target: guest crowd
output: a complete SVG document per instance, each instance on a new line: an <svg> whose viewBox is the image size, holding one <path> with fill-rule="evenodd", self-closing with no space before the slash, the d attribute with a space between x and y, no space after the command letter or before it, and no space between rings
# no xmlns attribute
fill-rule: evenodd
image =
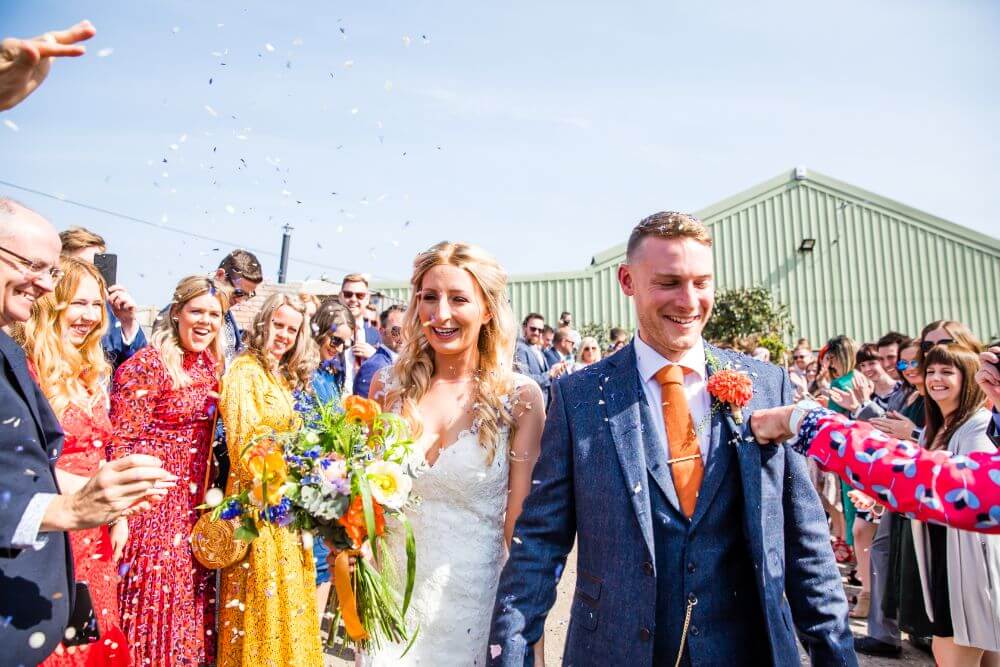
<svg viewBox="0 0 1000 667"><path fill-rule="evenodd" d="M316 401L333 404L348 394L368 395L375 373L394 362L403 342L403 306L375 305L365 273L345 275L337 296L271 294L256 310L246 331L237 322L236 311L255 297L265 272L253 253L237 249L222 259L215 273L183 277L148 333L139 324L134 300L123 285L109 283L97 265L108 244L94 232L75 226L58 233L36 213L13 200L0 197L0 363L0 626L5 664L152 665L322 664L320 625L331 587L325 547L275 525L261 533L242 560L216 573L193 558L189 538L210 490L265 492L247 466L245 452L258 433L296 429ZM945 665L1000 664L1000 537L910 519L890 511L893 504L864 494L814 464L814 484L829 518L832 550L860 589L850 615L868 621L868 636L855 638L858 652L893 657L901 652L901 632ZM874 342L860 343L846 335L833 336L815 352L805 339L792 350L787 371L798 399L809 398L913 446L965 455L997 451L998 347L987 349L962 322L939 319L912 336L890 331ZM524 316L513 362L548 395L553 384L627 345L632 333L616 327L604 341L579 334L568 311L550 326L538 312ZM31 76L52 57L79 55L77 44L94 33L87 23L39 40L13 40L0 70L0 109L8 108L27 95L16 74ZM901 464L899 474L919 485L921 478ZM977 498L971 490L964 502L974 510Z"/></svg>

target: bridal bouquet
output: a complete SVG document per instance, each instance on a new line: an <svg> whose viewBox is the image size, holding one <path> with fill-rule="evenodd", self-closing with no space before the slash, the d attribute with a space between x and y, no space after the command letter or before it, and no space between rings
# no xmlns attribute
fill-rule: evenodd
<svg viewBox="0 0 1000 667"><path fill-rule="evenodd" d="M408 426L398 415L382 412L378 403L358 396L348 396L341 406L313 404L306 425L289 434L258 432L241 454L252 475L251 488L223 499L213 510L213 519L239 520L234 539L252 541L267 523L302 531L304 543L310 548L313 533L326 540L338 553L332 570L338 608L351 642L362 647L379 646L384 639L398 644L408 640L404 619L413 590L415 571L415 540L403 510L410 497L412 480L403 465L411 445ZM387 515L396 517L404 533L407 559L405 584L401 595L398 591L399 579L385 545Z"/></svg>

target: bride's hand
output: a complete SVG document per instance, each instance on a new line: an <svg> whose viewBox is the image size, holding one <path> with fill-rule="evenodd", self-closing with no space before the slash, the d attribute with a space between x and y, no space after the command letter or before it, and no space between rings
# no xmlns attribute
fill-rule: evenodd
<svg viewBox="0 0 1000 667"><path fill-rule="evenodd" d="M328 541L324 541L329 551L327 558L328 567L332 570L335 568L335 562L342 550L339 550ZM370 543L366 541L359 550L362 558L369 563L373 562L374 558L371 548ZM357 557L356 553L351 553L348 558L349 566L349 571L353 576Z"/></svg>

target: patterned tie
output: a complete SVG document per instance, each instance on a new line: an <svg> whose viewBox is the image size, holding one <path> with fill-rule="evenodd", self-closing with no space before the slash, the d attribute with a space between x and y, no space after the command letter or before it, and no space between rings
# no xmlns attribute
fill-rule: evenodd
<svg viewBox="0 0 1000 667"><path fill-rule="evenodd" d="M689 370L674 363L660 369L655 376L662 389L662 410L667 437L672 477L677 495L682 511L689 518L693 515L704 469L699 444L683 387L685 373Z"/></svg>

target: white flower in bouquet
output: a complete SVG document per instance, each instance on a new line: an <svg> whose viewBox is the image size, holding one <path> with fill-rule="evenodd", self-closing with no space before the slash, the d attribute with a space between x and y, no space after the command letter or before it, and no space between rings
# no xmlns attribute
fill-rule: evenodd
<svg viewBox="0 0 1000 667"><path fill-rule="evenodd" d="M412 486L412 479L404 473L402 467L398 464L382 460L376 460L366 468L366 476L370 482L372 495L377 502L386 507L393 509L400 509L408 499Z"/></svg>

